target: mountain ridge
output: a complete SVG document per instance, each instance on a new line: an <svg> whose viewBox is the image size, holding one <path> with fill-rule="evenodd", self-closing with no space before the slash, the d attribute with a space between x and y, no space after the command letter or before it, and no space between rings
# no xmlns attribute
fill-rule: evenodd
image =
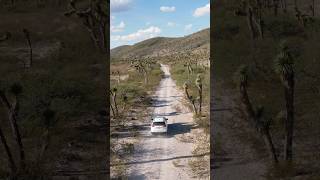
<svg viewBox="0 0 320 180"><path fill-rule="evenodd" d="M204 51L209 55L210 47L210 28L206 28L197 32L181 37L156 37L145 40L137 43L133 45L125 45L121 46L111 49L111 58L116 59L123 59L133 57L149 57L166 56L178 53L185 52L199 53Z"/></svg>

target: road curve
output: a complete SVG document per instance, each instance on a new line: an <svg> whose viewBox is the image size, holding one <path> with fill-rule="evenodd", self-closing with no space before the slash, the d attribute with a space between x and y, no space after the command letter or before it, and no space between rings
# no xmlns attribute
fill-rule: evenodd
<svg viewBox="0 0 320 180"><path fill-rule="evenodd" d="M141 132L141 139L139 144L135 145L135 152L129 164L129 179L136 180L152 179L169 180L176 180L181 179L185 180L194 179L188 166L188 161L192 156L193 143L183 142L177 139L178 136L190 133L191 128L195 125L192 118L192 112L181 103L183 97L183 93L177 89L176 84L171 77L168 65L161 65L161 69L164 73L164 77L161 81L154 96L154 115L164 116L168 118L168 136L156 135L151 135L150 131L150 127L146 126L145 130ZM146 123L147 125L150 121Z"/></svg>

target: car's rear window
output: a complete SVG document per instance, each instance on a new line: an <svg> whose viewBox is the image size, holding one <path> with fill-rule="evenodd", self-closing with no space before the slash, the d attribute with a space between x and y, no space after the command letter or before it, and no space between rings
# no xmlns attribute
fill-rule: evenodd
<svg viewBox="0 0 320 180"><path fill-rule="evenodd" d="M153 125L156 126L165 126L165 122L153 122Z"/></svg>

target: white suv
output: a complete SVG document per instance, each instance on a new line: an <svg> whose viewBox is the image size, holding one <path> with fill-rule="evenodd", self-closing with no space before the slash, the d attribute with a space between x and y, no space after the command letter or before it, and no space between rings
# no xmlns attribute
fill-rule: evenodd
<svg viewBox="0 0 320 180"><path fill-rule="evenodd" d="M167 128L168 126L167 121L168 119L164 117L154 117L156 118L152 118L151 128L151 132L152 134L157 133L167 133Z"/></svg>

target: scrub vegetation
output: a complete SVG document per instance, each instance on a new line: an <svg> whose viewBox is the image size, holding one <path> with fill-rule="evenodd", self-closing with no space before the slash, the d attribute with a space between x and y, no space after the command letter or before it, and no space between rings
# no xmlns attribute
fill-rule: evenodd
<svg viewBox="0 0 320 180"><path fill-rule="evenodd" d="M34 179L69 178L102 179L106 178L107 170L105 165L107 161L106 150L106 114L105 90L107 81L105 67L107 59L106 53L96 48L89 34L74 17L66 17L64 14L74 2L54 0L40 1L5 0L0 2L1 15L0 28L0 118L0 179L6 178L13 179ZM84 1L77 1L84 11L91 4L94 8L107 7L107 3L99 1ZM103 11L99 16L106 16ZM98 9L86 12L92 13Z"/></svg>
<svg viewBox="0 0 320 180"><path fill-rule="evenodd" d="M152 100L150 96L158 85L162 77L162 72L160 69L160 65L155 60L151 59L145 60L147 59L140 59L126 60L128 59L120 60L115 60L111 61L110 71L111 83L110 96L111 132L111 178L127 178L127 172L128 168L125 164L130 158L135 148L135 144L139 143L139 123L151 117L151 112L149 108L152 104ZM121 132L126 132L129 136L125 138L121 136Z"/></svg>
<svg viewBox="0 0 320 180"><path fill-rule="evenodd" d="M314 150L319 147L319 100L319 63L315 63L319 56L320 24L318 10L320 4L314 1L287 0L277 1L262 0L258 1L243 0L239 1L230 1L222 0L214 3L215 28L212 35L215 41L212 47L215 55L214 60L214 76L217 83L216 92L229 92L229 96L236 101L236 105L232 111L236 117L242 119L240 128L234 130L239 134L246 133L248 138L243 139L243 144L254 149L257 157L263 157L263 163L272 168L267 168L266 172L271 178L291 178L298 177L304 179L319 177L319 152ZM279 169L291 169L284 173L280 173Z"/></svg>

